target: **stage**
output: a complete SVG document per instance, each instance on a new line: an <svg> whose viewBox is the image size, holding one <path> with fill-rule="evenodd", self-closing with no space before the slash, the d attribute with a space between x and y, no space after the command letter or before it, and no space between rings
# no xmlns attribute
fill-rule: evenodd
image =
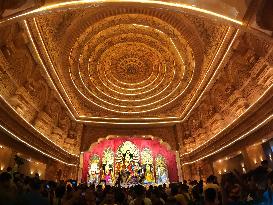
<svg viewBox="0 0 273 205"><path fill-rule="evenodd" d="M165 184L178 181L178 172L176 158L176 152L172 150L161 141L152 137L114 137L116 138L105 139L92 146L89 151L83 154L83 168L82 177L84 181L90 184L99 184L118 185L126 187L137 184L152 185L150 184L156 185Z"/></svg>

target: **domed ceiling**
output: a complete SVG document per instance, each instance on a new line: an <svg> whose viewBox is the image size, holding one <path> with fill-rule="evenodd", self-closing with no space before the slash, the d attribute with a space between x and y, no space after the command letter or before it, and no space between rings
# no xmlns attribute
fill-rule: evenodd
<svg viewBox="0 0 273 205"><path fill-rule="evenodd" d="M164 10L146 8L118 7L112 7L71 11L63 13L55 13L25 21L34 46L37 50L37 57L45 65L42 71L47 73L47 81L54 82L54 86L75 119L83 122L114 123L156 123L175 122L179 121L188 114L190 110L206 87L235 36L236 30L208 19L199 18L186 14Z"/></svg>
<svg viewBox="0 0 273 205"><path fill-rule="evenodd" d="M244 1L233 1L221 0L208 2L204 0L166 1L145 0L141 1L114 0L98 1L81 0L77 1L31 0L23 7L12 5L10 1L6 0L0 6L0 129L19 141L39 149L42 154L50 155L52 159L58 159L67 164L75 163L80 152L85 150L99 138L111 135L138 136L153 135L171 144L174 150L178 150L184 164L193 162L218 152L254 131L259 123L266 123L273 118L270 109L273 85L273 54L271 22L256 13L260 4L253 1L249 4ZM243 122L249 127L241 132L240 127Z"/></svg>

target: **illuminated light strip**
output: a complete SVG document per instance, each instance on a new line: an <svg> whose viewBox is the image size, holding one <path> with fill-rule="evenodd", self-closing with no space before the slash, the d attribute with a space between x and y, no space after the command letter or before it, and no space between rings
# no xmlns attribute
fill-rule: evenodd
<svg viewBox="0 0 273 205"><path fill-rule="evenodd" d="M108 97L118 101L127 102L137 101L139 102L143 101L148 100L155 97L160 94L165 90L166 90L166 88L164 89L160 92L155 95L142 99L127 100L123 99L119 99L112 96L106 94L96 87L95 87L97 90ZM164 71L165 70L163 78L165 78L166 72L166 64L164 67L165 67ZM161 84L161 82L165 79L163 79L158 83ZM155 80L158 80L156 79L150 84L154 83ZM169 87L169 86L170 85L166 86ZM156 88L155 86L154 90ZM158 75L159 77L159 74ZM157 86L158 88L158 85Z"/></svg>
<svg viewBox="0 0 273 205"><path fill-rule="evenodd" d="M177 8L190 10L202 13L209 15L229 21L239 25L243 25L243 22L229 17L224 15L219 14L208 10L189 5L180 3L176 3L168 2L153 0L139 0L141 1L135 0L80 0L76 1L73 1L58 3L53 4L41 7L12 17L4 19L5 20L0 21L0 24L4 23L8 21L23 17L27 17L28 15L37 14L47 11L64 8L71 6L83 5L85 4L87 5L93 3L97 4L104 3L132 3L151 4L158 5Z"/></svg>
<svg viewBox="0 0 273 205"><path fill-rule="evenodd" d="M157 120L161 118L149 117L143 117L145 118L140 118L146 120L152 120L150 119ZM104 119L108 120L106 119L111 120L111 119L118 120L122 118L114 118L116 117L110 118L104 117ZM133 119L131 118L126 120L131 120L129 121L134 120L139 120L139 118ZM88 118L88 116L82 115L78 117ZM169 119L176 119L176 117L166 117ZM99 119L102 117L92 117L95 119Z"/></svg>
<svg viewBox="0 0 273 205"><path fill-rule="evenodd" d="M72 80L73 85L77 88L78 92L88 101L96 105L97 106L110 111L118 113L130 114L134 114L147 112L157 109L161 108L159 107L153 109L141 111L133 112L124 112L107 108L103 106L102 106L86 97L78 88L74 81ZM111 105L114 106L118 107L122 107L126 108L129 106L125 106L117 105L113 104L102 99L92 93L93 96L97 98L101 101ZM150 104L146 105L144 106L150 106L148 105ZM166 104L162 106L160 107L162 107L166 105ZM171 91L171 93L169 95L173 93ZM136 107L135 105L134 107Z"/></svg>
<svg viewBox="0 0 273 205"><path fill-rule="evenodd" d="M217 150L198 159L190 162L183 163L182 166L190 164L192 164L208 157L213 155L230 146L236 142L243 139L244 138L250 134L254 132L261 127L269 122L273 119L273 114L271 115L262 122L244 134L238 138L231 142L226 145L225 145Z"/></svg>
<svg viewBox="0 0 273 205"><path fill-rule="evenodd" d="M40 64L44 69L47 75L47 78L49 78L51 83L59 96L61 99L61 100L74 120L76 119L74 115L69 108L58 91L55 85L55 84L51 78L42 59L41 58L36 46L33 39L29 28L26 20L24 20L24 25L27 31L29 39L31 40L32 48L33 48L35 52L37 57L38 57ZM75 109L73 110L78 114ZM69 97L68 99L70 100ZM72 107L74 108L73 105ZM71 104L71 101L70 102Z"/></svg>
<svg viewBox="0 0 273 205"><path fill-rule="evenodd" d="M181 121L167 121L151 122L112 122L98 121L82 120L77 120L79 119L75 120L78 122L91 123L98 124L115 125L146 125L163 124L178 123Z"/></svg>
<svg viewBox="0 0 273 205"><path fill-rule="evenodd" d="M51 142L56 146L60 148L60 149L73 156L79 157L78 155L74 154L71 153L64 149L60 146L58 145L53 141L38 130L30 123L22 117L21 116L9 103L1 94L0 97L14 112L25 122L33 129L45 138Z"/></svg>
<svg viewBox="0 0 273 205"><path fill-rule="evenodd" d="M270 85L272 86L269 86L263 94L253 103L245 110L246 111L242 113L230 123L223 129L221 130L211 138L203 144L197 147L193 150L189 152L183 154L181 155L186 155L190 154L201 147L209 142L220 134L227 129L235 122L237 121L244 115L254 106L269 92L269 90L273 88L273 84Z"/></svg>
<svg viewBox="0 0 273 205"><path fill-rule="evenodd" d="M67 165L70 166L77 166L77 164L73 164L67 163L53 156L46 153L35 147L23 140L7 129L0 124L1 129L5 131L3 132L5 132L15 138L19 141L23 143L29 147L39 152L44 155L53 159L57 161Z"/></svg>
<svg viewBox="0 0 273 205"><path fill-rule="evenodd" d="M26 28L30 39L31 39L32 45L40 62L40 63L46 72L48 76L51 81L51 82L55 89L56 89L55 85L51 78L49 77L49 73L48 73L42 60L39 55L36 47L34 43L29 29L26 21L24 21L24 24ZM43 134L44 133L39 132L35 127L23 118L22 118L23 120L29 124L29 125L43 136L53 143L55 144L55 142L54 142ZM76 119L73 114L67 106L65 102L63 100L62 96L57 92L59 96L62 100L64 104L75 121ZM71 155L79 157L78 155L70 153L68 151L57 145L55 146L57 146L64 151ZM9 104L4 98L0 95L3 100L20 116L15 109L11 106Z"/></svg>

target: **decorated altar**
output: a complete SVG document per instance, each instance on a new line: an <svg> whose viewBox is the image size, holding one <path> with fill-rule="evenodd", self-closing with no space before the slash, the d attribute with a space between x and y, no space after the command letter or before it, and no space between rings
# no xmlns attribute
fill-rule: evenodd
<svg viewBox="0 0 273 205"><path fill-rule="evenodd" d="M113 185L129 186L140 183L148 185L151 184L161 184L178 181L178 173L177 169L176 156L174 151L170 150L158 140L151 139L147 139L140 137L119 137L112 139L106 139L101 141L94 146L87 152L84 153L83 160L83 180L89 183L97 184L102 183Z"/></svg>

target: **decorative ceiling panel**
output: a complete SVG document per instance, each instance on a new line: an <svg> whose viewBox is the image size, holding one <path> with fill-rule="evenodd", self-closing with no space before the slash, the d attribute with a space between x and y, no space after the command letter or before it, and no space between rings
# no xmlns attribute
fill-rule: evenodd
<svg viewBox="0 0 273 205"><path fill-rule="evenodd" d="M106 8L90 9L71 11L64 13L56 13L31 19L26 22L26 26L29 31L29 37L33 38L33 44L37 46L38 55L45 64L44 69L49 73L48 80L54 82L58 91L77 120L82 121L122 123L130 122L143 123L158 123L181 120L190 110L204 89L209 83L211 77L218 68L218 64L226 53L234 35L235 31L226 25L221 25L212 21L184 14L146 8L112 7Z"/></svg>

